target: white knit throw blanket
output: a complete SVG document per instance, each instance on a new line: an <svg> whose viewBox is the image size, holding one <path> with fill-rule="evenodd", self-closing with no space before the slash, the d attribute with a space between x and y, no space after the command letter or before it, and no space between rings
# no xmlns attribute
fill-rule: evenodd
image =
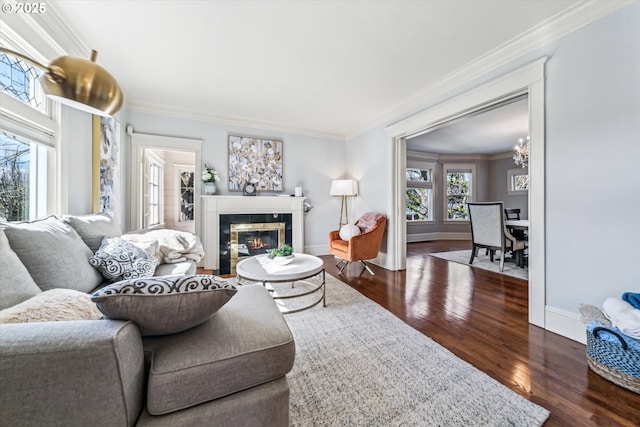
<svg viewBox="0 0 640 427"><path fill-rule="evenodd" d="M122 238L132 242L139 242L158 241L158 253L152 254L160 259L164 263L176 263L190 260L197 262L201 260L204 255L203 247L198 236L192 233L168 229L158 229L146 231L142 233L138 232L123 235Z"/></svg>

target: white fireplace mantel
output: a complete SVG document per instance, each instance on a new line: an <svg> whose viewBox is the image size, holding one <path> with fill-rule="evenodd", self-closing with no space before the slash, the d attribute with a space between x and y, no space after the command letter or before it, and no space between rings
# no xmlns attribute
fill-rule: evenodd
<svg viewBox="0 0 640 427"><path fill-rule="evenodd" d="M297 252L302 252L304 245L304 202L307 197L275 196L201 196L203 201L202 232L202 241L205 253L204 260L204 268L218 270L219 266L219 253L220 249L219 238L220 215L233 214L262 214L269 213L292 214L292 246Z"/></svg>

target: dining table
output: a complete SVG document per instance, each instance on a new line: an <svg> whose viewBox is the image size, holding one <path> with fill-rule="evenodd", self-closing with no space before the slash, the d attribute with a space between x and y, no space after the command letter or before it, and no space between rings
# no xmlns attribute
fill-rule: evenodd
<svg viewBox="0 0 640 427"><path fill-rule="evenodd" d="M514 230L518 230L527 235L529 226L529 219L523 220L505 220L505 226L513 232ZM524 267L527 261L526 260L528 257L528 245L526 245L525 252L522 257L520 262L518 264L519 267Z"/></svg>
<svg viewBox="0 0 640 427"><path fill-rule="evenodd" d="M505 220L505 225L510 228L516 230L523 230L528 231L529 226L529 222L528 218L523 220Z"/></svg>

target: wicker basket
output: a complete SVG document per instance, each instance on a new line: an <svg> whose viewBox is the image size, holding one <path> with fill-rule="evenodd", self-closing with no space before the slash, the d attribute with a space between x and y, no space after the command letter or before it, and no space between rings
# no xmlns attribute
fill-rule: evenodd
<svg viewBox="0 0 640 427"><path fill-rule="evenodd" d="M640 351L630 348L629 347L622 336L610 327L603 326L593 328L593 331L587 330L587 362L589 367L596 373L608 380L618 385L634 392L640 394ZM618 344L604 340L599 336L603 331L616 337L621 342Z"/></svg>

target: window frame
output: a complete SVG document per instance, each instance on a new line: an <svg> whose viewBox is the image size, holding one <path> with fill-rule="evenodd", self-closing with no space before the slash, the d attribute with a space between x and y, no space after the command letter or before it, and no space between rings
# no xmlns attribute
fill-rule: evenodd
<svg viewBox="0 0 640 427"><path fill-rule="evenodd" d="M406 165L406 169L413 169L428 170L429 172L430 182L412 181L406 180L405 185L405 192L412 188L421 189L429 189L431 190L429 206L432 208L429 210L430 218L423 220L412 220L406 219L406 213L405 216L405 220L408 225L415 225L435 223L435 194L437 182L437 175L436 177L437 165L435 162L419 160L414 160L408 159ZM406 198L405 200L405 213L406 211Z"/></svg>
<svg viewBox="0 0 640 427"><path fill-rule="evenodd" d="M145 157L145 177L144 188L145 200L144 223L144 228L150 229L164 226L164 167L165 163L163 159L152 152L148 151ZM153 184L157 194L157 198L156 203L153 203L152 196L150 189ZM152 182L152 167L157 168L157 182ZM158 216L156 221L152 223L153 216ZM156 211L154 215L152 215L152 210Z"/></svg>
<svg viewBox="0 0 640 427"><path fill-rule="evenodd" d="M507 194L511 196L514 195L528 195L528 188L523 190L517 190L515 185L516 177L525 175L529 176L529 172L528 168L512 168L506 170L507 176Z"/></svg>
<svg viewBox="0 0 640 427"><path fill-rule="evenodd" d="M467 224L470 222L468 218L468 209L467 212L467 219L448 219L448 197L449 195L447 185L449 173L470 173L471 177L470 194L467 194L467 202L472 202L475 200L477 175L476 174L476 163L444 163L442 166L442 189L443 221L442 219L443 224Z"/></svg>
<svg viewBox="0 0 640 427"><path fill-rule="evenodd" d="M62 204L62 198L61 183L66 176L60 162L63 149L60 136L60 106L43 95L44 92L40 88L39 93L43 96L42 102L43 108L39 109L4 92L0 92L0 129L8 134L13 135L30 143L30 173L29 206L28 217L23 219L30 221L38 219L50 214L61 212Z"/></svg>

